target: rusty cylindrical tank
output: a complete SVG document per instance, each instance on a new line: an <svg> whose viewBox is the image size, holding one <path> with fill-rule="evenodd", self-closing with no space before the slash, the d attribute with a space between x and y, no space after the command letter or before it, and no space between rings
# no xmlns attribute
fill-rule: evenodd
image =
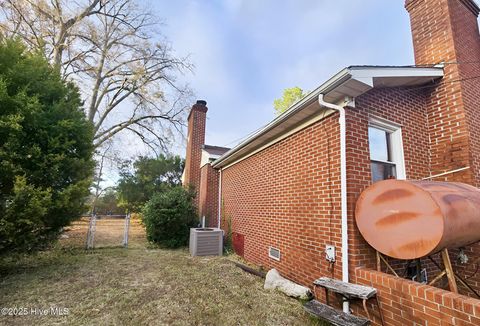
<svg viewBox="0 0 480 326"><path fill-rule="evenodd" d="M402 259L414 259L426 256L446 248L458 248L476 242L480 240L480 189L461 183L426 181L385 180L375 183L363 191L357 202L355 216L357 225L361 233L367 242L379 252L391 257Z"/></svg>

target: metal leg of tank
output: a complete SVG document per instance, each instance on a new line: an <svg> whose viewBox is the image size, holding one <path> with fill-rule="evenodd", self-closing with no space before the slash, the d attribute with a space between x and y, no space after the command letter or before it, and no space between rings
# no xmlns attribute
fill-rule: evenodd
<svg viewBox="0 0 480 326"><path fill-rule="evenodd" d="M476 297L480 298L480 294L471 286L464 280L452 269L450 274L454 276L454 280L456 280L461 283L464 287L472 292ZM448 273L447 269L442 269L442 268L431 256L427 256L441 272L428 284L432 285L442 278L446 273L448 278ZM447 250L445 255L442 251L442 257L443 259L446 254L448 258L448 252ZM447 262L450 262L449 258ZM445 260L444 262L444 266L447 266L445 265ZM449 283L450 285L450 281L449 279Z"/></svg>
<svg viewBox="0 0 480 326"><path fill-rule="evenodd" d="M402 275L403 279L404 277L405 279L408 274L409 268L413 260L407 260L407 263L406 264L403 272Z"/></svg>
<svg viewBox="0 0 480 326"><path fill-rule="evenodd" d="M480 298L480 294L474 289L465 281L457 274L456 273L454 274L457 280L463 285L471 291L471 292L477 296L477 298Z"/></svg>
<svg viewBox="0 0 480 326"><path fill-rule="evenodd" d="M381 324L382 326L385 325L384 320L383 314L381 309L379 299L377 294L375 297L378 308L381 321Z"/></svg>
<svg viewBox="0 0 480 326"><path fill-rule="evenodd" d="M417 279L415 279L419 282L422 282L421 272L422 268L421 265L421 261L420 259L416 259L416 273Z"/></svg>
<svg viewBox="0 0 480 326"><path fill-rule="evenodd" d="M377 271L381 272L381 261L380 254L377 250L376 253L376 259Z"/></svg>
<svg viewBox="0 0 480 326"><path fill-rule="evenodd" d="M436 276L435 277L435 278L431 280L428 284L428 285L432 285L436 283L439 280L446 274L446 270L444 270Z"/></svg>
<svg viewBox="0 0 480 326"><path fill-rule="evenodd" d="M458 293L458 289L456 281L455 276L451 263L448 252L448 249L444 248L441 253L446 272L449 286L451 292Z"/></svg>
<svg viewBox="0 0 480 326"><path fill-rule="evenodd" d="M376 303L378 308L380 320L381 320L381 324L382 326L385 325L382 311L380 305L378 295L379 297L378 292L375 296ZM369 299L363 299L362 302L365 313L366 312L368 319L372 319L367 307L367 300Z"/></svg>
<svg viewBox="0 0 480 326"><path fill-rule="evenodd" d="M431 256L427 256L441 272L436 276L434 278L428 285L432 285L442 278L443 276L447 276L449 288L451 292L458 293L458 289L456 281L456 276L453 270L447 249L446 248L441 251L441 255L444 267L443 269Z"/></svg>
<svg viewBox="0 0 480 326"><path fill-rule="evenodd" d="M366 312L367 316L367 317L370 321L371 319L367 306L367 300L363 299L365 300L362 300L364 311Z"/></svg>
<svg viewBox="0 0 480 326"><path fill-rule="evenodd" d="M388 262L383 256L380 252L376 251L377 259L377 270L380 271L381 271L381 262L383 261L385 264L388 270L390 270L396 277L400 277L399 276L396 272L391 266Z"/></svg>

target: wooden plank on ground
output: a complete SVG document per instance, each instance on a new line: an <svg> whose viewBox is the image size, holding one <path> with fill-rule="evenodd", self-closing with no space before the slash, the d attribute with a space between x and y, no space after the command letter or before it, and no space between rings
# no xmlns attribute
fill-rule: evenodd
<svg viewBox="0 0 480 326"><path fill-rule="evenodd" d="M343 312L335 309L316 300L311 300L304 305L304 309L309 313L336 326L365 326L370 325L370 321L367 319L349 314Z"/></svg>
<svg viewBox="0 0 480 326"><path fill-rule="evenodd" d="M364 299L368 299L376 295L377 291L375 288L354 284L344 282L326 277L321 277L313 282L314 285L323 287L327 289L340 294L348 299L353 298Z"/></svg>
<svg viewBox="0 0 480 326"><path fill-rule="evenodd" d="M262 278L264 278L266 277L266 273L262 271L259 271L244 265L236 262L234 262L235 265L245 271L254 275L258 276Z"/></svg>

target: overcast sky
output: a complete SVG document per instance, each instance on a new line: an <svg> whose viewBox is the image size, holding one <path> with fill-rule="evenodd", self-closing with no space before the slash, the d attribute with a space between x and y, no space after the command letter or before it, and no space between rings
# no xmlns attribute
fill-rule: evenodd
<svg viewBox="0 0 480 326"><path fill-rule="evenodd" d="M232 147L243 137L274 119L273 100L281 95L284 88L298 86L305 90L313 90L331 76L346 66L360 64L387 65L402 65L413 64L413 54L408 15L404 7L404 0L222 0L157 0L151 2L153 11L164 21L163 33L170 41L178 56L189 55L196 67L194 74L185 77L194 90L197 98L207 100L209 108L206 137L206 144Z"/></svg>

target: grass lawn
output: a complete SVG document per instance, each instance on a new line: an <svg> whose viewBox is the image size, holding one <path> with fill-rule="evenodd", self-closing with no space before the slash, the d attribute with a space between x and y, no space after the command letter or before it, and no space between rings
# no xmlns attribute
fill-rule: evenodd
<svg viewBox="0 0 480 326"><path fill-rule="evenodd" d="M0 316L0 325L53 325L57 324L80 325L316 325L317 321L309 317L303 310L301 303L280 293L263 290L263 280L240 270L227 257L191 258L186 250L167 250L150 248L142 237L132 236L136 240L129 249L119 248L100 248L89 253L78 247L62 244L53 249L31 256L0 259L0 307L27 308L29 314L25 316ZM51 307L68 308L68 314L64 316L39 315L40 311ZM31 308L37 308L37 315L31 315Z"/></svg>

